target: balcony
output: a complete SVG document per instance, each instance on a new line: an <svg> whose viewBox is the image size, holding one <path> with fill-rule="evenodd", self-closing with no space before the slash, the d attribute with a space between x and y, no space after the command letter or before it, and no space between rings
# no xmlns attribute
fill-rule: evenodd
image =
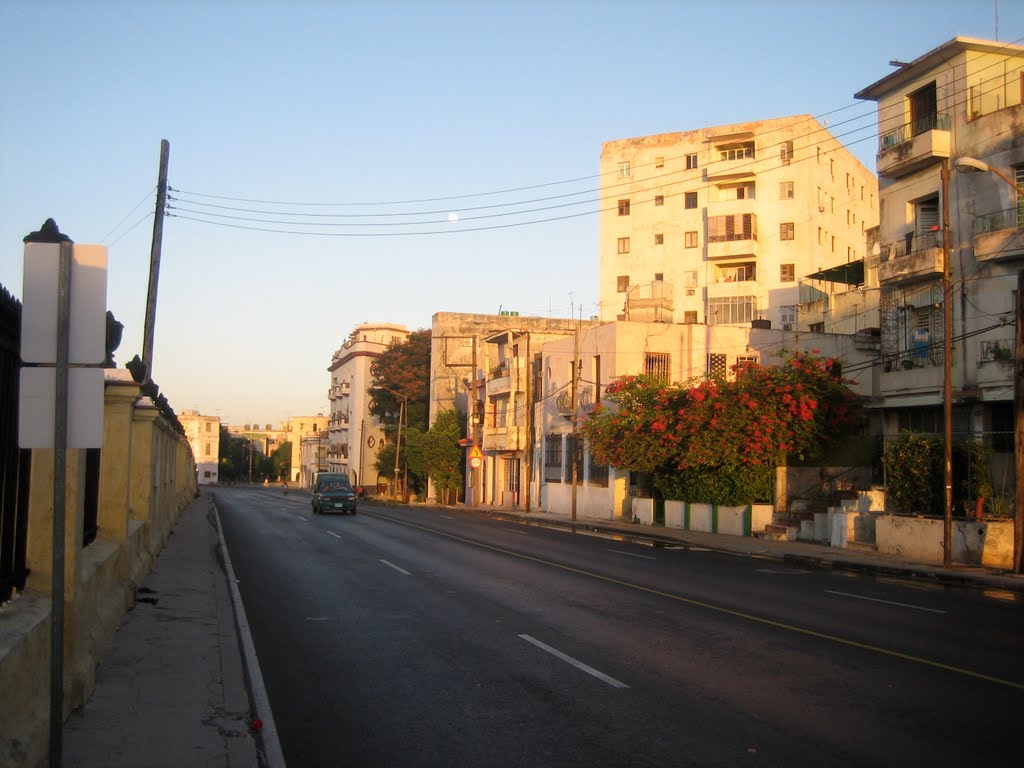
<svg viewBox="0 0 1024 768"><path fill-rule="evenodd" d="M926 233L908 234L903 240L881 246L881 252L878 276L881 283L905 282L927 278L941 277L943 269L942 231L931 231Z"/></svg>
<svg viewBox="0 0 1024 768"><path fill-rule="evenodd" d="M1024 257L1024 207L1018 207L978 217L975 223L974 248L976 260L980 262L1000 261Z"/></svg>
<svg viewBox="0 0 1024 768"><path fill-rule="evenodd" d="M350 394L350 385L348 381L335 384L330 387L328 391L328 398L331 400L336 400L341 398Z"/></svg>
<svg viewBox="0 0 1024 768"><path fill-rule="evenodd" d="M719 136L713 138L715 145L714 152L719 159L708 164L705 169L705 179L710 180L732 180L753 176L755 164L755 148L752 132L740 132L729 137Z"/></svg>
<svg viewBox="0 0 1024 768"><path fill-rule="evenodd" d="M757 217L753 212L729 215L708 217L707 254L708 259L732 258L757 255Z"/></svg>
<svg viewBox="0 0 1024 768"><path fill-rule="evenodd" d="M759 285L754 279L742 280L731 280L727 278L721 278L712 283L708 283L706 287L708 299L714 298L759 295Z"/></svg>
<svg viewBox="0 0 1024 768"><path fill-rule="evenodd" d="M595 405L594 398L594 393L591 386L580 386L576 394L577 400L577 411L580 415L588 413L593 410ZM556 408L559 415L571 419L573 416L572 399L572 393L568 388L559 393L556 399Z"/></svg>
<svg viewBox="0 0 1024 768"><path fill-rule="evenodd" d="M482 448L486 451L502 451L523 450L527 447L525 430L524 426L514 425L506 426L484 427Z"/></svg>
<svg viewBox="0 0 1024 768"><path fill-rule="evenodd" d="M899 178L915 172L939 159L951 157L950 117L946 115L932 114L882 135L879 141L879 151L877 157L877 175L891 178Z"/></svg>
<svg viewBox="0 0 1024 768"><path fill-rule="evenodd" d="M626 317L632 322L672 322L674 308L673 299L673 284L665 281L656 281L646 284L629 286L626 298Z"/></svg>
<svg viewBox="0 0 1024 768"><path fill-rule="evenodd" d="M491 397L507 394L513 391L520 392L525 391L527 381L524 361L518 358L512 358L503 361L488 371L486 386L486 396Z"/></svg>

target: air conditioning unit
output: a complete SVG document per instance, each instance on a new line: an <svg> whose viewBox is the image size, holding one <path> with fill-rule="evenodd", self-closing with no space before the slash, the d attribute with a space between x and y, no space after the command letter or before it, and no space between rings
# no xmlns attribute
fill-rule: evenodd
<svg viewBox="0 0 1024 768"><path fill-rule="evenodd" d="M785 331L792 331L793 329L794 324L792 323L783 323L782 326L782 330Z"/></svg>

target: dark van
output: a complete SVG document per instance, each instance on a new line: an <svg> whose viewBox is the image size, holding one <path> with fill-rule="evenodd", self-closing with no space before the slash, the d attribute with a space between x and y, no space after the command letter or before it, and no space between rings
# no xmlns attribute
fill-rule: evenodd
<svg viewBox="0 0 1024 768"><path fill-rule="evenodd" d="M311 500L312 510L314 514L329 512L341 512L347 514L356 514L356 507L357 497L346 474L336 473L320 472L316 475L311 492Z"/></svg>

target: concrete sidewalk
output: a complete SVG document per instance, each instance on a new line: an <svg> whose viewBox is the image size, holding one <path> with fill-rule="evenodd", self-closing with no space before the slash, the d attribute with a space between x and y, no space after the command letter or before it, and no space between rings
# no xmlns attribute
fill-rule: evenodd
<svg viewBox="0 0 1024 768"><path fill-rule="evenodd" d="M827 545L800 541L773 541L756 538L703 532L631 523L624 520L598 520L580 517L573 523L568 515L543 512L522 512L494 507L479 507L476 511L502 518L530 524L572 529L604 535L618 536L659 546L685 546L711 549L740 555L770 557L802 567L866 572L921 579L944 585L1005 590L1024 594L1024 576L981 566L955 565L948 569L939 565L915 562L880 553L868 547L833 548Z"/></svg>
<svg viewBox="0 0 1024 768"><path fill-rule="evenodd" d="M63 729L63 765L71 768L226 766L233 768L259 766L260 742L252 733L253 708L250 703L233 602L221 552L221 539L211 499L205 492L186 508L138 594L135 607L126 614L97 670L96 688L86 705L71 714Z"/></svg>

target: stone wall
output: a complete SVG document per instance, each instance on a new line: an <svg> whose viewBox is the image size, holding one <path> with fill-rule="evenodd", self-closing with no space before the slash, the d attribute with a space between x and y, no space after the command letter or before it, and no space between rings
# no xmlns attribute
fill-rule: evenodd
<svg viewBox="0 0 1024 768"><path fill-rule="evenodd" d="M64 623L64 716L85 703L95 687L95 669L126 611L134 605L135 591L150 569L182 511L196 495L195 462L185 437L135 383L125 369L105 370L104 437L101 458L96 540L83 547L84 450L69 450L66 468ZM50 665L54 451L33 451L29 506L28 565L31 572L25 591L0 610L0 767L43 766L49 745Z"/></svg>

